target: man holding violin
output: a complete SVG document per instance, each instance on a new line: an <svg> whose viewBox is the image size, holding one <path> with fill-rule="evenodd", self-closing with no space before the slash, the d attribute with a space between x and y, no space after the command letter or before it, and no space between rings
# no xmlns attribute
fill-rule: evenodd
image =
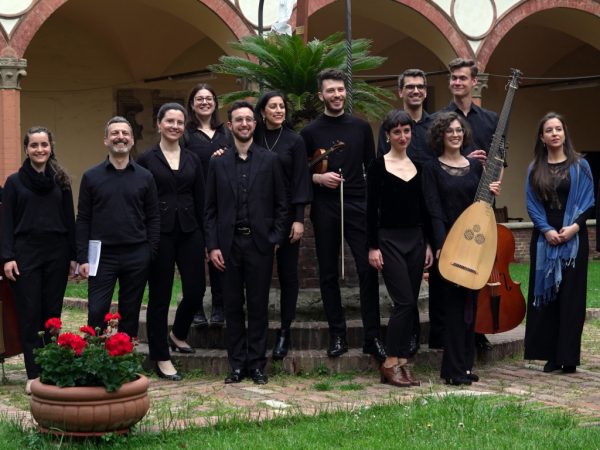
<svg viewBox="0 0 600 450"><path fill-rule="evenodd" d="M384 346L380 339L380 320L378 274L368 263L368 250L366 226L366 185L364 173L375 156L374 140L370 126L366 121L345 113L346 77L342 71L335 69L326 69L318 75L319 97L324 104L324 113L303 129L300 133L305 142L309 158L342 141L345 146L327 156L327 167L311 175L314 186L314 197L311 207L311 220L313 224L320 280L320 290L329 327L330 341L327 353L329 357L338 357L347 352L346 325L338 277L338 261L342 240L341 221L343 220L343 236L350 247L355 260L360 286L360 300L364 334L363 352L373 355L380 362L386 359Z"/></svg>

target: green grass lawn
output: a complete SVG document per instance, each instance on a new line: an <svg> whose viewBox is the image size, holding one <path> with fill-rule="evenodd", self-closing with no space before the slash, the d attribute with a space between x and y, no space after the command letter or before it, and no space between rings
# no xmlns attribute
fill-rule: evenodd
<svg viewBox="0 0 600 450"><path fill-rule="evenodd" d="M600 261L590 261L588 267L587 303L587 308L600 308ZM515 281L520 281L524 297L527 298L529 279L529 264L519 263L521 264L511 264L510 267L511 278Z"/></svg>
<svg viewBox="0 0 600 450"><path fill-rule="evenodd" d="M580 420L575 415L524 402L512 397L447 395L443 396L423 396L404 404L398 403L323 414L316 416L287 416L260 422L245 420L241 417L221 422L214 426L202 428L192 427L183 430L156 433L137 430L127 437L110 435L95 441L78 441L50 439L31 431L23 431L16 423L0 422L0 437L3 449L40 448L56 448L60 447L88 449L99 448L134 449L314 449L499 449L570 448L587 449L598 448L600 440L600 427L580 427Z"/></svg>

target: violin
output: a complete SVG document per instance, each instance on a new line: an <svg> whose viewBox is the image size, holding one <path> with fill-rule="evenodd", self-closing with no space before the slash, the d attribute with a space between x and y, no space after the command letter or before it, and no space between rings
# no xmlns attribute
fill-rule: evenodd
<svg viewBox="0 0 600 450"><path fill-rule="evenodd" d="M321 148L317 149L309 160L309 169L314 173L318 174L322 174L328 171L328 159L329 155L345 146L344 142L338 140L333 146L326 150Z"/></svg>
<svg viewBox="0 0 600 450"><path fill-rule="evenodd" d="M475 332L483 334L493 334L500 333L514 329L523 321L526 311L526 303L520 287L520 282L513 281L510 277L509 264L514 261L515 241L511 231L507 227L497 224L497 253L490 277L486 285L480 290L477 301L477 312L475 324Z"/></svg>

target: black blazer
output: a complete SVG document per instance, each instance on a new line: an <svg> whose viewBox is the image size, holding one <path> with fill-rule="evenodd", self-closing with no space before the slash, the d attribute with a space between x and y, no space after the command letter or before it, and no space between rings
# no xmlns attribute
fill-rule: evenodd
<svg viewBox="0 0 600 450"><path fill-rule="evenodd" d="M278 156L253 143L250 148L252 159L250 168L248 196L249 223L252 231L252 238L261 253L273 252L273 245L282 243L286 236L287 204L285 185L280 162ZM235 162L236 150L228 150L220 157L211 158L207 177L206 190L206 245L208 251L220 249L225 258L229 255L232 245L236 220L237 190L237 182Z"/></svg>
<svg viewBox="0 0 600 450"><path fill-rule="evenodd" d="M181 149L179 168L176 172L171 169L158 144L141 155L136 162L152 173L157 187L160 213L160 233L168 233L173 231L175 226L175 219L177 218L181 231L187 233L199 229L204 231L204 207L205 185L202 165L198 157L183 146Z"/></svg>

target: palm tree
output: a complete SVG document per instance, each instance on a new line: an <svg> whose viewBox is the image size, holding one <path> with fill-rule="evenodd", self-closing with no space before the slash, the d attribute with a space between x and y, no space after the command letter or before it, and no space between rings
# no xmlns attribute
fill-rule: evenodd
<svg viewBox="0 0 600 450"><path fill-rule="evenodd" d="M336 33L321 41L316 39L305 44L298 35L270 35L266 37L255 35L244 37L240 41L229 44L234 48L244 52L252 59L234 56L223 56L219 59L220 63L207 67L215 73L232 75L247 80L250 86L259 86L264 90L277 90L286 94L290 104L292 124L296 127L315 118L322 110L322 103L318 98L317 73L326 68L346 69L346 48L342 33ZM371 119L380 119L391 107L389 103L382 99L394 97L389 91L369 84L361 80L353 80L353 103L356 110ZM353 73L381 67L386 58L369 55L371 41L366 39L352 40L352 63ZM223 104L250 97L258 97L261 93L256 89L247 89L223 95L221 99Z"/></svg>

